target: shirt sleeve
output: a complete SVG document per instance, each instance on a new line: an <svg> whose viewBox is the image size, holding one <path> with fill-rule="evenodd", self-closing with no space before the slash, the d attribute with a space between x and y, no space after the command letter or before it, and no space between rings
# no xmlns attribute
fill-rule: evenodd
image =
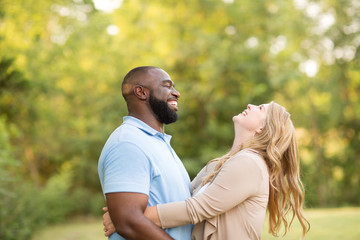
<svg viewBox="0 0 360 240"><path fill-rule="evenodd" d="M207 219L209 219L221 214L229 210L257 193L263 179L263 177L261 169L257 162L258 161L257 157L250 154L239 154L229 159L226 163L225 163L212 183L202 192L193 197L188 199L184 202L177 202L166 204L162 204L157 207L161 225L166 228L171 227L188 224L195 224Z"/></svg>
<svg viewBox="0 0 360 240"><path fill-rule="evenodd" d="M103 164L104 186L104 193L119 192L135 192L149 195L150 183L150 164L147 157L141 149L132 143L125 142L114 145L105 158Z"/></svg>

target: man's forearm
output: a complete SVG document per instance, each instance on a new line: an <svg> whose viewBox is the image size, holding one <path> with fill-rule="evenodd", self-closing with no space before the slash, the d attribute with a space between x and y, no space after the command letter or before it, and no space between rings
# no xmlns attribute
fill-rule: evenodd
<svg viewBox="0 0 360 240"><path fill-rule="evenodd" d="M169 235L162 229L156 225L151 221L144 216L139 216L125 222L116 224L115 225L116 230L118 234L127 239L132 240L173 240L173 238Z"/></svg>

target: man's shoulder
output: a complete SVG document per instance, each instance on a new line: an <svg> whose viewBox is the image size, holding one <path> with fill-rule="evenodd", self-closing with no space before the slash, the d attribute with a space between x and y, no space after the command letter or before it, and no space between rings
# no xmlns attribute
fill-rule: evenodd
<svg viewBox="0 0 360 240"><path fill-rule="evenodd" d="M144 131L136 126L130 124L123 123L119 127L115 129L109 137L105 145L105 149L109 150L117 148L121 146L126 147L130 145L138 148L145 152L150 151L154 144L154 135L148 133L148 132Z"/></svg>
<svg viewBox="0 0 360 240"><path fill-rule="evenodd" d="M131 142L133 141L137 141L140 139L144 138L147 134L143 131L137 127L130 124L124 123L117 128L113 131L109 138L110 139L114 140L117 142L122 142L127 141Z"/></svg>
<svg viewBox="0 0 360 240"><path fill-rule="evenodd" d="M115 157L115 158L124 157L126 158L135 154L138 158L143 152L146 156L146 149L144 149L145 144L144 140L146 137L144 133L139 129L133 126L127 126L122 124L111 133L106 142L103 148L99 159L103 162Z"/></svg>

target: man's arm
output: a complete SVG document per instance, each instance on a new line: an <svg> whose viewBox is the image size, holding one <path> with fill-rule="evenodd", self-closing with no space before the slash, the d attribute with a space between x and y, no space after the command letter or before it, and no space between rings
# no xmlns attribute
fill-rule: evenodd
<svg viewBox="0 0 360 240"><path fill-rule="evenodd" d="M117 232L123 237L130 240L133 239L140 240L144 239L145 240L169 240L173 239L167 233L157 226L151 221L144 216L144 212L147 206L148 200L148 196L144 194L140 193L120 192L115 193L110 193L106 194L107 204L109 211L111 219L114 225Z"/></svg>

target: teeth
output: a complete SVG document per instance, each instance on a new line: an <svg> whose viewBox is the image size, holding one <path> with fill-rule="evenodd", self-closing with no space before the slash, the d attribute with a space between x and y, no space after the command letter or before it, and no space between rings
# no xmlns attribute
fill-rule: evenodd
<svg viewBox="0 0 360 240"><path fill-rule="evenodd" d="M177 106L177 101L169 101L169 104L175 106Z"/></svg>

